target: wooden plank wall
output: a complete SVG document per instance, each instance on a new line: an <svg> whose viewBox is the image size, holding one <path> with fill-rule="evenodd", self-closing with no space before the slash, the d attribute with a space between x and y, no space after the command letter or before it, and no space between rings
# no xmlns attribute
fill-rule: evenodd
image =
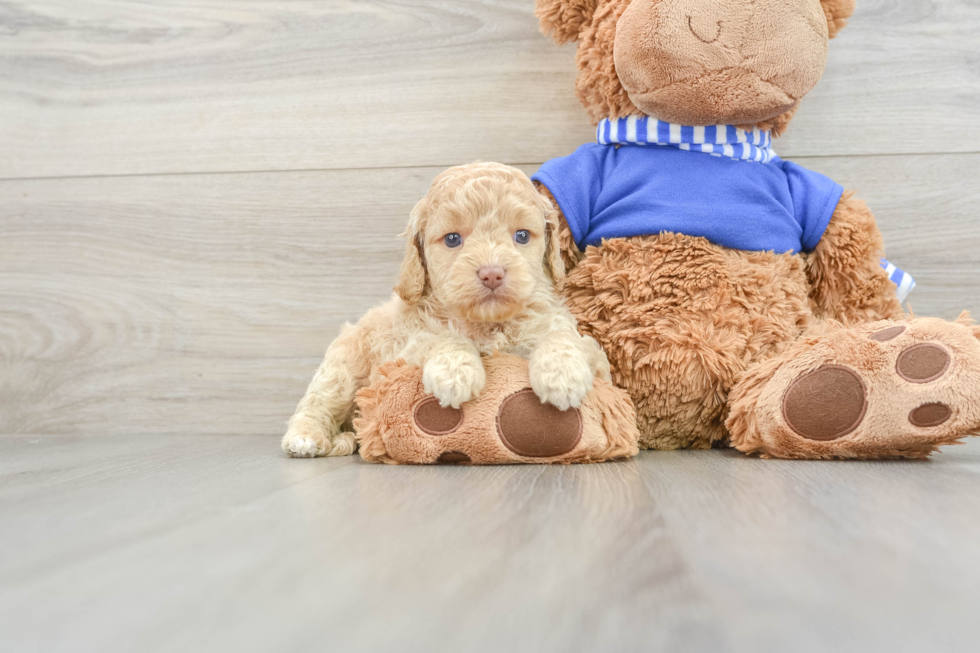
<svg viewBox="0 0 980 653"><path fill-rule="evenodd" d="M124 0L0 0L0 433L122 434L127 433L279 434L337 327L387 297L400 255L399 233L411 207L440 168L480 158L521 165L530 173L544 160L570 152L594 133L574 96L574 46L557 47L538 34L531 0L422 0L407 2L336 0L227 0L155 2ZM877 212L891 258L920 281L910 303L916 313L954 317L962 309L980 310L980 6L973 0L861 0L851 25L833 42L826 77L806 101L776 151L859 190Z"/></svg>

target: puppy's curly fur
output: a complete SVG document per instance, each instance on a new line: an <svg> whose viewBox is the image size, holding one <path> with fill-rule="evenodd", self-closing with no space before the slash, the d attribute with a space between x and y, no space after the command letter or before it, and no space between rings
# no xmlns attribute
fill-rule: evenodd
<svg viewBox="0 0 980 653"><path fill-rule="evenodd" d="M609 381L609 363L596 341L577 332L576 323L557 293L565 281L560 249L557 217L549 201L538 193L522 171L499 164L481 162L449 169L438 176L412 213L406 232L406 252L392 300L368 312L356 325L346 325L331 346L290 422L281 446L289 455L303 457L352 454L357 442L349 429L357 391L375 381L382 363L402 359L423 369L424 388L444 405L456 407L476 396L484 388L485 374L481 357L496 352L515 354L528 359L531 385L540 399L563 409L579 405L593 384L596 375ZM480 271L492 267L503 273L502 283L494 289L480 280ZM460 243L445 241L448 234L459 234ZM516 237L517 231L527 231L527 243Z"/></svg>

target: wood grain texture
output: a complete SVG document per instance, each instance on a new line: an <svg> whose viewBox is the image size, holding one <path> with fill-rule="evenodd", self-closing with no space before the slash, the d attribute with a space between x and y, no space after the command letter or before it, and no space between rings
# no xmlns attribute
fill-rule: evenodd
<svg viewBox="0 0 980 653"><path fill-rule="evenodd" d="M632 462L563 467L390 467L363 463L359 458L288 460L270 437L134 436L99 438L7 436L0 444L0 650L21 652L210 651L465 651L866 652L974 650L980 629L973 613L980 598L980 522L980 439L923 463L759 461L723 451L645 452Z"/></svg>
<svg viewBox="0 0 980 653"><path fill-rule="evenodd" d="M331 0L229 0L158 2L119 0L5 0L0 9L0 178L262 170L333 169L372 167L447 166L479 158L510 163L537 162L570 152L594 133L574 95L574 46L557 47L538 33L531 0L422 0L414 2ZM927 152L980 152L980 46L976 37L980 5L970 0L861 0L852 23L833 43L825 79L808 98L778 151L789 156Z"/></svg>
<svg viewBox="0 0 980 653"><path fill-rule="evenodd" d="M194 176L1 183L0 272L0 431L115 430L128 423L152 433L192 429L210 433L276 432L282 429L325 349L345 320L354 320L389 294L404 246L397 238L413 205L424 192L435 171L402 171ZM103 398L90 403L83 396Z"/></svg>
<svg viewBox="0 0 980 653"><path fill-rule="evenodd" d="M137 429L146 433L274 434L280 432L338 328L388 297L403 250L398 237L411 209L439 168L288 173L165 176L0 182L0 432L123 434ZM926 156L817 158L798 161L860 190L876 212L886 237L889 258L919 279L910 303L917 314L954 317L967 308L980 315L980 226L975 217L980 200L980 155L930 155Z"/></svg>

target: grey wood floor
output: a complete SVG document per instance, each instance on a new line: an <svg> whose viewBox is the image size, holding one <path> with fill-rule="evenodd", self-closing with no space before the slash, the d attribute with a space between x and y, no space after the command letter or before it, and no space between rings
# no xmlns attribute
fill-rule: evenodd
<svg viewBox="0 0 980 653"><path fill-rule="evenodd" d="M940 455L930 462L788 462L748 459L730 452L645 452L632 462L566 467L391 467L366 464L358 458L290 460L278 456L265 436L62 437L29 435L0 438L0 649L4 651L505 651L975 651L980 640L980 439Z"/></svg>
<svg viewBox="0 0 980 653"><path fill-rule="evenodd" d="M518 165L529 171L591 139L594 133L574 96L574 47L556 47L538 34L530 0L0 0L0 651L604 650L721 651L975 651L980 645L980 441L949 449L926 463L806 463L751 460L730 452L644 453L632 462L568 468L394 468L367 465L358 459L287 460L276 440L336 329L388 296L403 247L396 237L414 204L440 168L480 158ZM852 23L832 44L826 77L805 102L776 151L859 191L877 213L890 259L918 278L910 306L916 313L954 317L964 308L980 314L980 7L976 0L860 0Z"/></svg>

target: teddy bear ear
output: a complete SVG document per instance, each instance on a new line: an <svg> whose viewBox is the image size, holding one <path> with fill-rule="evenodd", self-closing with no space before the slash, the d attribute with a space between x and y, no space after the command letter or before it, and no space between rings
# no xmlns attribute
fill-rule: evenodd
<svg viewBox="0 0 980 653"><path fill-rule="evenodd" d="M599 0L536 0L535 14L539 20L540 29L543 34L552 38L556 43L561 44L577 40L582 29L591 22L594 13Z"/></svg>
<svg viewBox="0 0 980 653"><path fill-rule="evenodd" d="M840 29L842 29L847 23L848 18L852 16L855 6L855 0L821 0L822 7L827 18L830 38L834 38Z"/></svg>

